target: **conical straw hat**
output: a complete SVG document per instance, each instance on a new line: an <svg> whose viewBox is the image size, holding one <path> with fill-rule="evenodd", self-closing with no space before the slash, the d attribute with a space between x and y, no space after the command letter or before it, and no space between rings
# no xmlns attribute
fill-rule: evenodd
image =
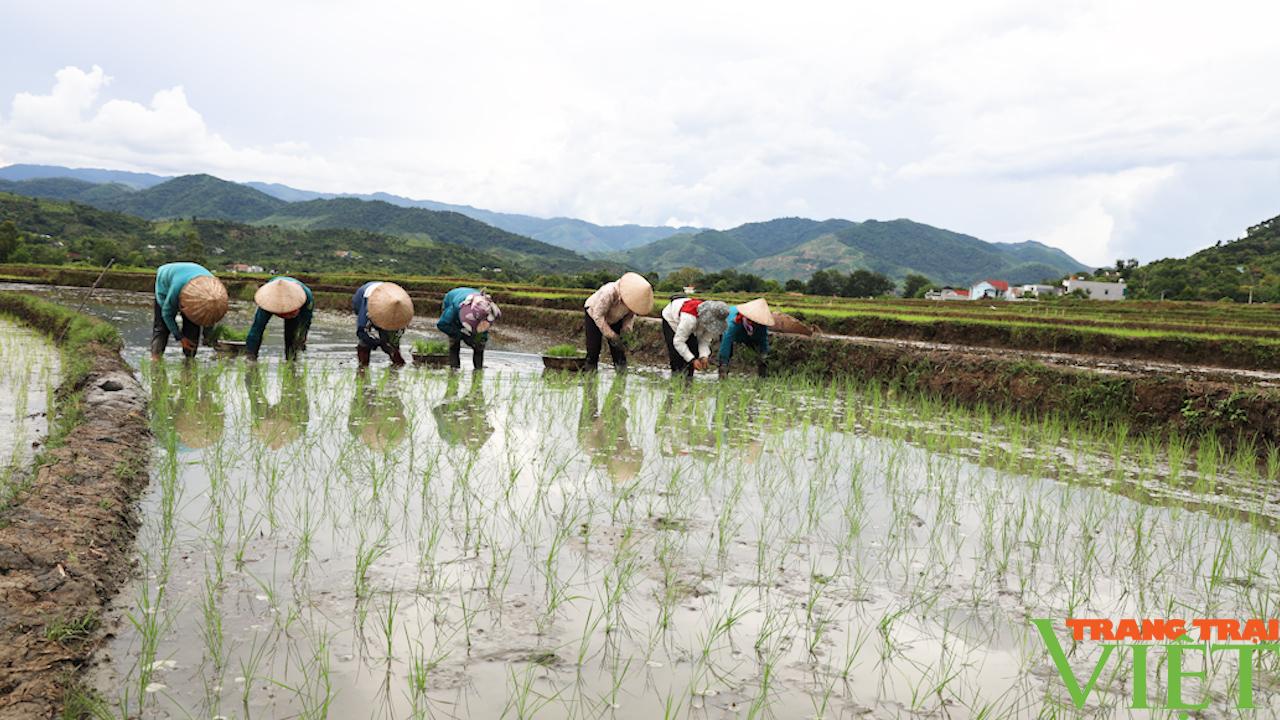
<svg viewBox="0 0 1280 720"><path fill-rule="evenodd" d="M738 310L740 314L755 323L768 327L774 325L774 318L768 306L767 301L763 298L758 298L749 302L738 305Z"/></svg>
<svg viewBox="0 0 1280 720"><path fill-rule="evenodd" d="M620 295L625 306L634 313L638 315L646 315L651 311L653 304L653 289L649 281L642 276L634 272L627 272L617 281Z"/></svg>
<svg viewBox="0 0 1280 720"><path fill-rule="evenodd" d="M195 323L203 327L211 327L224 317L228 309L228 294L224 285L215 276L203 275L192 279L184 286L179 295L179 305L181 313Z"/></svg>
<svg viewBox="0 0 1280 720"><path fill-rule="evenodd" d="M374 288L368 299L367 315L376 327L392 331L405 329L411 322L414 314L413 302L407 292L397 284L389 282L382 282Z"/></svg>
<svg viewBox="0 0 1280 720"><path fill-rule="evenodd" d="M301 309L306 302L306 293L301 286L296 282L282 278L276 278L261 286L256 292L254 298L257 305L268 312L278 315L291 313Z"/></svg>

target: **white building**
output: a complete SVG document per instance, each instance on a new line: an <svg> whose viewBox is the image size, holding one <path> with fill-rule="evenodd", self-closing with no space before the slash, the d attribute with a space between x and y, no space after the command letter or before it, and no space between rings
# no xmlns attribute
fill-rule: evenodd
<svg viewBox="0 0 1280 720"><path fill-rule="evenodd" d="M1063 281L1063 290L1065 294L1070 294L1078 290L1085 293L1089 300L1118 301L1125 298L1127 289L1123 279L1118 282L1105 282L1073 279L1071 278Z"/></svg>
<svg viewBox="0 0 1280 720"><path fill-rule="evenodd" d="M1023 284L1016 291L1019 297L1024 298L1035 298L1055 296L1061 294L1061 289L1053 285L1037 284Z"/></svg>
<svg viewBox="0 0 1280 720"><path fill-rule="evenodd" d="M987 279L973 285L969 290L969 300L1000 299L1011 299L1010 288L1008 282L1000 280Z"/></svg>
<svg viewBox="0 0 1280 720"><path fill-rule="evenodd" d="M945 287L938 290L927 291L924 299L941 301L962 300L969 301L969 290L965 289L958 289L949 287Z"/></svg>

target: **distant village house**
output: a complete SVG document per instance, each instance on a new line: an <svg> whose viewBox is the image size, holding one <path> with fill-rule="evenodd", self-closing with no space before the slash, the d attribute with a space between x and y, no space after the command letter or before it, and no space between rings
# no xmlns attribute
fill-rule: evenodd
<svg viewBox="0 0 1280 720"><path fill-rule="evenodd" d="M969 300L997 299L1011 299L1009 283L1001 280L987 279L973 285L969 290Z"/></svg>
<svg viewBox="0 0 1280 720"><path fill-rule="evenodd" d="M968 289L961 289L949 287L943 287L943 288L926 292L925 299L930 300L944 301L959 300L966 301L970 299Z"/></svg>
<svg viewBox="0 0 1280 720"><path fill-rule="evenodd" d="M1073 277L1063 281L1063 290L1065 294L1071 294L1077 291L1081 292L1090 300L1115 301L1124 300L1128 288L1122 278L1119 282L1106 282L1087 280L1081 280Z"/></svg>

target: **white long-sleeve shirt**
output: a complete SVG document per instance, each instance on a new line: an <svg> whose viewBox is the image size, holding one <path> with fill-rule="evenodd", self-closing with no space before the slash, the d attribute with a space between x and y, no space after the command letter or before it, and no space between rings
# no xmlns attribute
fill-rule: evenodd
<svg viewBox="0 0 1280 720"><path fill-rule="evenodd" d="M711 344L716 338L710 335L705 327L699 325L696 314L682 313L681 308L690 298L675 298L661 313L663 319L670 326L674 333L673 344L677 352L687 362L692 362L695 356L689 345L689 339L692 335L696 340L698 347L697 358L709 358Z"/></svg>

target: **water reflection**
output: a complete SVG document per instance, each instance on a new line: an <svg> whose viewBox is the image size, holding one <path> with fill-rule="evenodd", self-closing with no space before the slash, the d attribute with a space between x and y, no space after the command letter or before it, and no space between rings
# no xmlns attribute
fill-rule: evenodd
<svg viewBox="0 0 1280 720"><path fill-rule="evenodd" d="M718 435L714 422L715 416L714 407L703 393L697 392L699 387L682 376L671 380L667 387L663 401L659 407L655 430L658 442L659 451L665 458L686 455L706 460L715 460L718 449Z"/></svg>
<svg viewBox="0 0 1280 720"><path fill-rule="evenodd" d="M483 372L475 371L471 375L467 393L459 395L462 373L450 371L445 394L445 401L433 408L432 412L439 435L446 442L453 445L473 449L481 448L495 430L489 422L483 388Z"/></svg>
<svg viewBox="0 0 1280 720"><path fill-rule="evenodd" d="M579 440L590 455L593 465L602 466L615 482L628 482L638 474L643 461L643 450L631 443L627 433L628 411L626 403L626 375L619 373L614 376L602 407L600 402L597 378L593 376L586 378L584 384L584 397L578 427Z"/></svg>
<svg viewBox="0 0 1280 720"><path fill-rule="evenodd" d="M221 370L218 366L201 363L182 362L172 408L173 428L181 444L190 449L203 449L216 443L222 438L225 428L225 410L221 392ZM159 383L164 397L170 397L169 372L165 363L157 362L153 375L153 398L155 394L155 384Z"/></svg>
<svg viewBox="0 0 1280 720"><path fill-rule="evenodd" d="M404 404L399 395L398 374L390 371L380 376L380 381L368 372L357 370L356 375L356 387L348 418L348 428L352 436L358 438L374 451L383 452L396 448L404 439L407 432Z"/></svg>
<svg viewBox="0 0 1280 720"><path fill-rule="evenodd" d="M304 435L309 418L309 403L305 376L296 363L284 363L279 366L279 402L271 404L265 390L262 367L257 364L249 364L244 377L249 400L252 434L272 450L278 450L296 441Z"/></svg>

